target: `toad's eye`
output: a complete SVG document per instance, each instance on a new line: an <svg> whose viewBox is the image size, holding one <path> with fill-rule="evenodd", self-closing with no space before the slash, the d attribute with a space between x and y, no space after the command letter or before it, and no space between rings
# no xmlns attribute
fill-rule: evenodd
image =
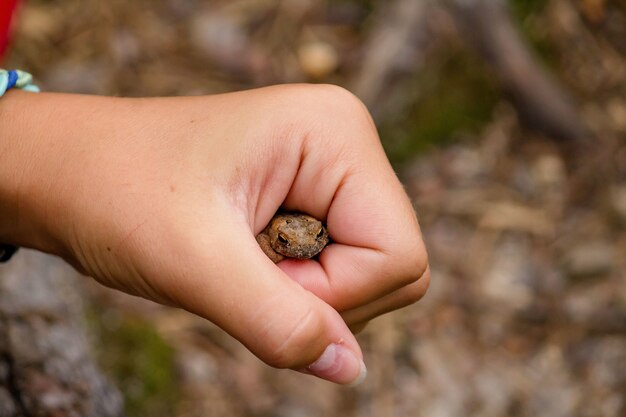
<svg viewBox="0 0 626 417"><path fill-rule="evenodd" d="M324 229L322 226L316 236L317 240L318 239L322 237L324 233Z"/></svg>
<svg viewBox="0 0 626 417"><path fill-rule="evenodd" d="M289 244L289 241L285 235L281 233L278 234L278 239L282 244L287 245Z"/></svg>

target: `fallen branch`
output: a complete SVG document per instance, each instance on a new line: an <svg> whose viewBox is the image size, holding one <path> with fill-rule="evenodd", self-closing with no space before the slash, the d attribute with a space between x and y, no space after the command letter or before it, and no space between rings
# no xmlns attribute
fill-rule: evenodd
<svg viewBox="0 0 626 417"><path fill-rule="evenodd" d="M561 140L580 140L588 137L587 129L583 125L571 99L535 59L520 34L504 1L500 0L449 0L459 23L462 31L496 74L524 122L530 127Z"/></svg>

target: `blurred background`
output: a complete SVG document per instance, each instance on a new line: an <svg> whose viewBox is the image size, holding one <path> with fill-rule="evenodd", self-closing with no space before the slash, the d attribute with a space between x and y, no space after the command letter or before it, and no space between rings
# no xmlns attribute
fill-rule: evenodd
<svg viewBox="0 0 626 417"><path fill-rule="evenodd" d="M22 5L7 66L30 70L44 90L126 96L198 95L232 91L283 82L322 82L342 85L361 97L374 115L387 152L415 205L431 257L432 287L420 303L374 320L359 337L370 372L365 384L351 390L291 372L268 368L215 326L192 315L111 291L64 270L73 292L83 295L64 302L79 305L81 326L87 327L90 354L124 397L127 416L377 416L547 416L626 416L626 3L621 0L221 0L31 0Z"/></svg>

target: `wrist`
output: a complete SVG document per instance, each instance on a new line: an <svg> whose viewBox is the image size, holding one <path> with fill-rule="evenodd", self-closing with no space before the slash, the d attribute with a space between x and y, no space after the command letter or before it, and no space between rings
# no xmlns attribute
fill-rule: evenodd
<svg viewBox="0 0 626 417"><path fill-rule="evenodd" d="M0 101L0 123L2 127L0 134L0 242L32 247L50 251L52 245L37 209L37 197L40 196L41 186L36 179L40 172L39 154L44 149L36 147L37 137L41 132L36 123L46 124L41 116L33 111L33 104L37 97L33 94L16 91L9 91Z"/></svg>
<svg viewBox="0 0 626 417"><path fill-rule="evenodd" d="M70 171L77 151L73 146L76 138L87 134L82 127L86 124L85 107L81 107L71 95L53 94L35 94L19 91L9 91L0 101L0 206L0 242L28 247L63 256L66 252L64 244L64 231L70 226L69 203L72 192L71 187L64 179Z"/></svg>

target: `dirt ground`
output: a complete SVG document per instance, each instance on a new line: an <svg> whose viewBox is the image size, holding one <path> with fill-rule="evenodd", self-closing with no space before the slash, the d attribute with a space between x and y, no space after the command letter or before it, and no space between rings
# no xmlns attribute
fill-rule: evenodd
<svg viewBox="0 0 626 417"><path fill-rule="evenodd" d="M157 0L35 0L23 8L8 66L31 70L44 90L130 96L210 94L282 82L327 82L342 85L364 95L379 124L381 137L416 207L430 255L433 279L430 291L420 303L377 319L359 336L370 373L364 385L346 389L291 372L268 368L215 326L189 314L107 290L85 278L83 290L91 306L85 314L101 364L123 392L130 416L429 416L626 417L626 5L618 0L539 0L510 2L520 28L540 61L572 97L590 137L580 143L545 136L521 121L488 66L466 45L446 7L433 6L402 44L391 71L384 67L392 58L371 56L374 34L395 31L386 25L387 7L383 1L237 0L233 1Z"/></svg>

